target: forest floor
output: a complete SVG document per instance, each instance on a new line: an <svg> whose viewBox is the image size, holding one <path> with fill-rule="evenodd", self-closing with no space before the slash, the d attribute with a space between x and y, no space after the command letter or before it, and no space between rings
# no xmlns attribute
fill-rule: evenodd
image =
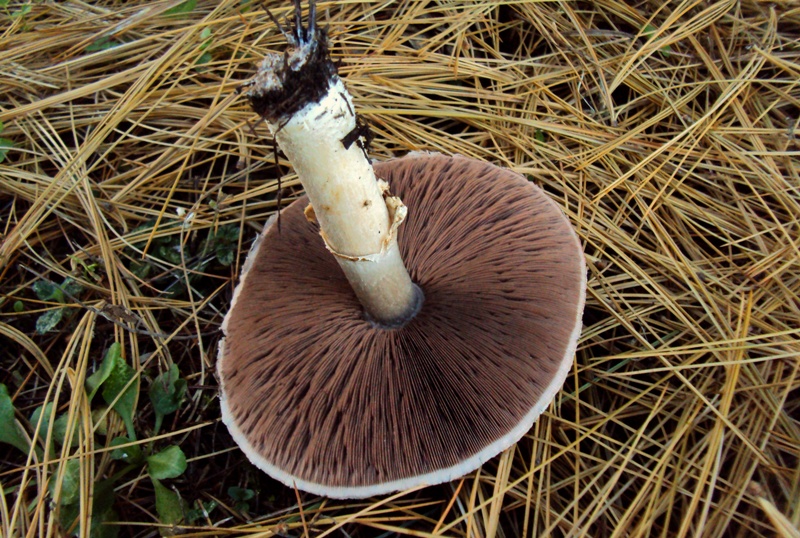
<svg viewBox="0 0 800 538"><path fill-rule="evenodd" d="M420 149L475 157L524 173L560 205L583 242L589 273L584 326L572 372L555 401L518 445L453 483L361 501L329 500L286 488L251 465L221 424L215 366L221 324L249 246L278 203L271 135L236 90L267 52L282 50L286 41L262 7L281 19L292 13L290 2L224 0L11 2L0 1L0 345L0 535L5 536L94 536L496 536L800 536L800 135L800 7L791 1L573 2L371 1L318 3L342 76L375 135L370 153L378 160ZM281 199L286 204L302 193L288 163L282 160Z"/></svg>

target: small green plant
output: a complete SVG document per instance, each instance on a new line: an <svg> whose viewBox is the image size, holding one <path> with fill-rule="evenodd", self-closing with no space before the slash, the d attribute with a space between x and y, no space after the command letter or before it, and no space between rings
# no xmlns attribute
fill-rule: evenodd
<svg viewBox="0 0 800 538"><path fill-rule="evenodd" d="M111 347L99 369L87 381L90 399L103 384L102 397L123 419L128 435L114 438L109 445L117 447L111 454L111 458L128 464L122 475L145 465L153 486L156 498L156 510L162 523L173 525L179 524L185 519L188 507L186 502L178 493L163 485L162 480L176 478L183 474L187 467L185 453L176 445L171 445L156 453L151 443L144 449L135 443L136 437L133 422L139 383L130 381L136 376L135 371L122 360L119 344L114 343ZM186 380L181 378L177 365L173 364L166 372L156 377L151 384L148 392L156 417L154 433L159 430L164 417L178 410L183 401L187 388ZM171 534L170 529L162 527L162 535Z"/></svg>
<svg viewBox="0 0 800 538"><path fill-rule="evenodd" d="M234 508L240 512L249 512L250 508L249 501L255 497L255 491L247 488L243 488L235 486L230 486L227 491L228 495L234 502Z"/></svg>
<svg viewBox="0 0 800 538"><path fill-rule="evenodd" d="M36 281L33 285L33 290L39 300L43 301L54 302L65 305L68 294L76 298L83 291L83 287L68 276L63 280L62 284L58 286L51 282L43 280ZM67 307L56 307L40 315L36 322L36 330L38 334L44 334L55 328L62 319Z"/></svg>
<svg viewBox="0 0 800 538"><path fill-rule="evenodd" d="M191 509L187 512L186 519L188 524L192 525L199 520L204 519L208 519L213 510L219 505L215 500L207 501L201 501L198 499L195 503L195 508Z"/></svg>
<svg viewBox="0 0 800 538"><path fill-rule="evenodd" d="M156 416L155 421L154 434L157 434L160 429L163 419L167 415L173 413L178 410L184 399L187 389L187 384L185 379L180 378L178 368L176 364L172 364L169 370L157 376L149 388L149 395Z"/></svg>
<svg viewBox="0 0 800 538"><path fill-rule="evenodd" d="M198 57L195 63L198 66L209 63L212 59L211 53L207 50L213 42L212 32L211 32L210 28L205 28L201 31L200 38L204 41L200 46L200 50L204 52Z"/></svg>
<svg viewBox="0 0 800 538"><path fill-rule="evenodd" d="M86 280L98 283L102 281L103 277L101 276L102 268L101 264L96 261L92 261L91 257L87 260L82 259L81 257L75 254L70 254L68 258L70 262L70 266L71 274L76 275L81 275Z"/></svg>
<svg viewBox="0 0 800 538"><path fill-rule="evenodd" d="M6 385L0 383L0 442L9 444L17 448L24 453L28 454L30 447L28 440L25 435L23 430L16 420L13 402L10 396Z"/></svg>
<svg viewBox="0 0 800 538"><path fill-rule="evenodd" d="M138 394L139 380L135 370L123 360L121 353L121 346L114 342L107 352L99 369L87 379L87 386L90 390L89 395L90 402L102 384L102 396L104 401L119 414L125 425L128 436L134 441L136 438L133 420Z"/></svg>
<svg viewBox="0 0 800 538"><path fill-rule="evenodd" d="M156 266L154 262L163 261L173 265L179 265L181 262L181 248L180 235L176 233L171 235L153 237L149 249L150 255L154 258L153 262L146 259L142 260L137 259L139 255L136 251L142 251L145 247L148 241L144 240L132 244L133 249L128 249L132 261L130 268L134 275L142 279L146 279ZM143 235L152 231L155 224L155 220L151 220L133 230L132 235ZM166 225L167 228L177 228L177 223Z"/></svg>
<svg viewBox="0 0 800 538"><path fill-rule="evenodd" d="M107 434L103 418L112 411L121 417L127 433L110 440L111 458L124 466L110 476L95 483L92 504L92 518L88 535L92 538L113 538L118 535L119 526L103 524L118 519L114 507L114 488L125 475L145 469L152 483L156 499L156 511L162 524L175 525L207 515L217 504L199 503L196 511L190 511L188 505L175 488L165 485L164 481L180 477L187 469L186 456L178 445L169 445L156 450L155 442L138 443L134 422L140 387L140 377L135 369L125 362L120 344L114 343L108 348L96 370L85 381L85 393L90 406L99 393L106 405L96 406L92 413L92 420L98 423L97 435ZM59 512L59 521L67 533L72 535L87 534L79 525L80 502L81 462L79 458L71 457L62 461L58 469L49 478L48 491ZM179 410L187 391L186 379L181 378L178 366L173 364L168 370L158 376L149 384L148 395L156 417L154 431L158 431L165 417ZM38 442L45 446L51 438L50 457L56 458L54 445L76 447L79 440L78 420L73 431L69 433L68 412L55 417L56 404L48 402L34 410L28 422L37 433ZM31 446L23 428L16 420L13 402L6 386L0 383L0 441L12 445L25 454L30 452ZM161 527L162 535L171 535L174 531L169 527ZM37 445L36 452L41 462L43 451Z"/></svg>
<svg viewBox="0 0 800 538"><path fill-rule="evenodd" d="M210 232L207 241L208 245L203 250L213 249L217 261L224 266L230 266L234 259L238 243L239 235L239 227L236 225L225 225L218 228L216 232Z"/></svg>
<svg viewBox="0 0 800 538"><path fill-rule="evenodd" d="M63 413L57 417L53 423L52 438L60 447L67 443L69 437L69 443L71 447L76 447L79 442L77 431L78 427L78 422L74 424L72 435L68 436L68 413ZM53 401L48 403L35 409L29 420L32 426L39 425L38 432L38 437L40 441L46 439L53 412Z"/></svg>
<svg viewBox="0 0 800 538"><path fill-rule="evenodd" d="M178 492L163 485L161 480L179 477L187 468L186 458L182 450L173 444L160 452L147 457L147 471L153 485L156 498L156 510L162 523L173 525L181 523L185 518L188 509L188 505ZM162 529L162 535L170 534L170 529Z"/></svg>
<svg viewBox="0 0 800 538"><path fill-rule="evenodd" d="M58 498L59 505L66 506L73 505L78 503L80 495L80 461L77 459L71 459L62 463L63 469L63 476L60 469L51 480L48 486L48 490L52 499Z"/></svg>
<svg viewBox="0 0 800 538"><path fill-rule="evenodd" d="M132 273L143 280L153 275L158 275L151 283L161 283L165 286L161 292L174 297L179 297L185 294L187 290L183 271L165 271L162 262L174 266L179 266L184 262L188 271L189 284L193 287L201 282L201 274L216 263L225 267L229 266L233 263L238 246L239 226L230 224L201 231L204 236L197 246L193 247L191 243L182 244L182 235L178 233L154 236L150 244L148 258L142 260L140 253L145 247L146 240L137 241L125 251L130 260L129 267ZM142 237L152 231L155 221L150 221L132 231L132 235ZM180 223L174 222L162 226L160 230L179 230Z"/></svg>
<svg viewBox="0 0 800 538"><path fill-rule="evenodd" d="M32 8L32 4L25 4L10 14L12 18L21 18L31 12Z"/></svg>

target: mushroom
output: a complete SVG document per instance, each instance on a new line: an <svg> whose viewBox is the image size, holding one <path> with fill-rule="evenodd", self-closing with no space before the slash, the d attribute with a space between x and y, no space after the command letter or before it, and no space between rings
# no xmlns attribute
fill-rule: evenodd
<svg viewBox="0 0 800 538"><path fill-rule="evenodd" d="M267 56L247 92L255 110L262 114L297 171L308 195L281 210L282 230L268 224L250 252L223 327L218 364L223 421L252 463L289 487L337 498L360 498L459 478L518 441L553 400L570 370L580 332L586 282L583 254L576 234L558 206L544 192L518 173L465 157L419 152L372 165L361 146L344 143L360 134L349 97L327 55L325 31L314 28L313 2L308 30L297 24L286 56ZM292 77L310 78L321 73L330 78L318 92L303 85L301 106L290 106L271 93L287 87L297 97Z"/></svg>

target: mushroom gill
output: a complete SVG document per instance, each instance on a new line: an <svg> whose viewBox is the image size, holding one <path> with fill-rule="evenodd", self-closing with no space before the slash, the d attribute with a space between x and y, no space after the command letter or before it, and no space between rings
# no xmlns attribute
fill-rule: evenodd
<svg viewBox="0 0 800 538"><path fill-rule="evenodd" d="M368 321L345 276L320 239L318 227L304 218L305 197L283 210L283 230L266 229L237 291L235 305L226 319L218 369L223 392L223 419L252 462L289 486L335 497L361 497L450 480L469 472L521 438L559 390L571 366L580 326L585 290L585 268L578 238L559 208L546 194L519 174L475 160L431 154L416 154L374 165L377 176L387 181L410 209L397 241L411 277L425 292L425 303L417 316L401 328L383 329Z"/></svg>

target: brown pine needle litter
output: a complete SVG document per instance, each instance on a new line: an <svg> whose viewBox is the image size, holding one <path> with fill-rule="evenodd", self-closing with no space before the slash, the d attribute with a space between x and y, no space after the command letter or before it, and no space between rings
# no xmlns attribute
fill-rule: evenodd
<svg viewBox="0 0 800 538"><path fill-rule="evenodd" d="M0 210L2 214L0 253L0 379L9 395L0 394L0 535L4 536L367 536L799 536L800 520L800 85L800 8L795 1L479 2L460 1L319 2L320 21L328 25L339 70L376 135L371 152L380 159L419 149L466 155L512 168L530 177L561 205L584 243L590 274L584 329L571 376L556 401L518 445L464 478L449 484L358 502L330 501L284 488L250 465L220 422L214 366L220 329L245 253L265 221L276 209L278 187L269 133L235 91L267 51L281 50L285 41L259 3L238 0L41 2L0 2ZM186 395L156 430L156 405L150 393L175 364ZM113 379L125 380L115 391L107 380L89 401L93 376L116 341L120 346ZM150 460L175 446L186 456L185 470L158 470ZM287 162L281 160L283 204L301 193ZM291 13L291 2L263 2L279 20ZM133 432L123 423L127 401Z"/></svg>

